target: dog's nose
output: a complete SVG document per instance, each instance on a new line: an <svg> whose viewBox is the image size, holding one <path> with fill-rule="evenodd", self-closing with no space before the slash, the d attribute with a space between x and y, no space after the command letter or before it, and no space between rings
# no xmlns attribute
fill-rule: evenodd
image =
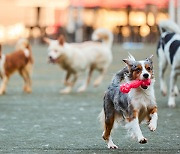
<svg viewBox="0 0 180 154"><path fill-rule="evenodd" d="M53 59L50 55L49 58L51 61Z"/></svg>
<svg viewBox="0 0 180 154"><path fill-rule="evenodd" d="M143 77L147 79L149 76L150 75L146 73L142 75L144 76Z"/></svg>

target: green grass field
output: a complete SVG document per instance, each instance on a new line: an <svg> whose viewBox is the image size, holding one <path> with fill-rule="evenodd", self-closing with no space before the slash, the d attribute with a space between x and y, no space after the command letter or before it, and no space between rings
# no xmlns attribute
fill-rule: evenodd
<svg viewBox="0 0 180 154"><path fill-rule="evenodd" d="M83 153L116 153L120 152L125 153L180 153L180 97L177 97L176 101L177 107L173 109L167 107L167 103L168 97L162 97L160 93L159 85L157 59L156 52L156 45L144 45L143 49L129 50L122 49L122 46L115 44L113 47L113 53L114 59L102 83L98 88L94 88L91 83L86 92L82 93L77 93L76 90L82 84L85 74L81 75L71 94L65 95L60 94L59 92L63 87L63 79L65 74L58 66L47 63L47 46L33 45L33 53L35 58L35 62L33 74L33 90L32 94L24 94L22 91L23 81L18 74L12 76L9 83L6 95L0 96L0 153ZM145 124L141 125L142 131L144 135L148 140L148 143L144 145L139 144L136 140L131 139L127 134L126 130L122 126L115 130L112 136L116 145L120 148L116 150L108 150L105 143L101 138L102 130L97 118L102 108L103 100L103 94L111 80L113 74L124 66L122 59L127 57L129 51L131 53L138 59L143 59L152 54L154 54L154 64L156 81L155 90L159 112L158 129L154 132L150 132ZM2 48L4 52L8 52L12 50L13 46L6 46ZM169 82L169 69L166 73L166 78ZM93 80L98 74L94 73ZM178 84L180 88L179 81Z"/></svg>

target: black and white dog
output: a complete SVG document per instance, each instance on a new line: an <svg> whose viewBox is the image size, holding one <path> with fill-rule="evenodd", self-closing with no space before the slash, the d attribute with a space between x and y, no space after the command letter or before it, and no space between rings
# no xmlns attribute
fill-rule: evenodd
<svg viewBox="0 0 180 154"><path fill-rule="evenodd" d="M142 144L147 142L147 139L143 135L140 128L139 123L147 118L149 124L148 126L151 131L155 131L157 127L157 118L158 120L156 100L154 93L154 83L155 81L153 71L153 67L152 56L144 60L137 61L130 55L129 59L122 60L128 65L125 68L115 74L110 85L105 93L104 98L104 104L103 109L99 116L100 120L104 127L104 131L102 137L107 143L108 148L114 149L118 148L113 142L111 136L111 131L113 127L115 122L120 121L125 121L125 126L131 133L130 135L137 138L138 142ZM127 94L120 92L119 87L122 80L130 81L135 80L144 80L147 79L151 79L151 85L147 87L148 86L141 86L137 88L133 89Z"/></svg>
<svg viewBox="0 0 180 154"><path fill-rule="evenodd" d="M159 60L159 71L160 83L160 87L161 91L164 96L167 95L167 88L166 84L164 80L164 74L168 64L171 65L170 83L170 87L168 105L170 107L175 107L175 96L176 96L180 93L176 84L177 78L180 73L180 29L178 25L172 21L168 20L164 20L166 21L161 21L159 25L160 35L159 44L158 42L157 52Z"/></svg>

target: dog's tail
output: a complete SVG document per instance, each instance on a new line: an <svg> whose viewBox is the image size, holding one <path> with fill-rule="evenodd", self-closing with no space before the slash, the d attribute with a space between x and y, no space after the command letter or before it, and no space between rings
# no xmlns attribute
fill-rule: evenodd
<svg viewBox="0 0 180 154"><path fill-rule="evenodd" d="M93 33L92 36L92 40L96 41L99 40L100 40L110 48L112 47L113 41L113 36L112 31L111 33L108 29L102 28L98 28L100 29L96 29Z"/></svg>
<svg viewBox="0 0 180 154"><path fill-rule="evenodd" d="M16 44L15 48L17 49L15 50L24 50L26 55L29 57L31 63L33 63L33 59L31 46L29 41L27 41L29 40L25 38L21 38L21 40L20 38Z"/></svg>
<svg viewBox="0 0 180 154"><path fill-rule="evenodd" d="M105 117L104 110L103 108L98 117L98 119L102 126L103 129L104 127Z"/></svg>
<svg viewBox="0 0 180 154"><path fill-rule="evenodd" d="M179 33L180 35L180 29L179 25L177 25L174 21L170 20L162 20L164 21L160 21L159 26L160 34L162 34L162 33L167 31L168 32L172 32Z"/></svg>

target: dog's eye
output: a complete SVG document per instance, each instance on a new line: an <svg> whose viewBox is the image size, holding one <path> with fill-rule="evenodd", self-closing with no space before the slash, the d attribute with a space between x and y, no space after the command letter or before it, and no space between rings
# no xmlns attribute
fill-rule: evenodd
<svg viewBox="0 0 180 154"><path fill-rule="evenodd" d="M58 52L58 50L54 50L54 52Z"/></svg>
<svg viewBox="0 0 180 154"><path fill-rule="evenodd" d="M137 68L136 71L138 73L142 70L139 68Z"/></svg>
<svg viewBox="0 0 180 154"><path fill-rule="evenodd" d="M147 70L150 71L152 69L149 67L147 67Z"/></svg>

